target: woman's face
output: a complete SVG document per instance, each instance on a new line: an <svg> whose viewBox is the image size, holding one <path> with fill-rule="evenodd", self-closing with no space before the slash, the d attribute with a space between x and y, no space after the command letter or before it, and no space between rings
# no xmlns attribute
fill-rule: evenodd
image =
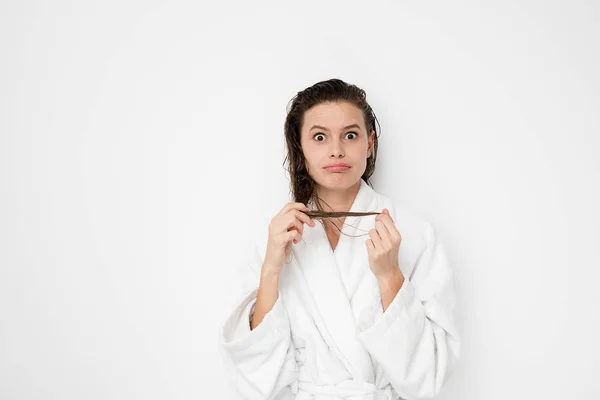
<svg viewBox="0 0 600 400"><path fill-rule="evenodd" d="M306 166L310 175L318 185L328 189L348 189L357 183L366 169L367 159L370 155L373 148L375 131L367 132L364 119L361 110L349 102L327 102L316 105L305 112L301 132L301 144L306 161ZM334 163L344 163L349 167L343 168L325 168Z"/></svg>

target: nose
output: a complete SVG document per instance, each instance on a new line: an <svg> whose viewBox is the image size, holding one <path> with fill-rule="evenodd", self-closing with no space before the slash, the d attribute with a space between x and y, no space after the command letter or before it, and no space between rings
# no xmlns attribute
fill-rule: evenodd
<svg viewBox="0 0 600 400"><path fill-rule="evenodd" d="M344 156L344 153L341 142L338 140L333 140L332 143L330 151L330 157L335 158L339 158Z"/></svg>

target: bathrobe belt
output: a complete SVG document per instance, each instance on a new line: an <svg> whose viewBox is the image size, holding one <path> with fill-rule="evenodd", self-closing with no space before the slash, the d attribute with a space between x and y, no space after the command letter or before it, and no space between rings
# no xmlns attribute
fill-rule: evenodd
<svg viewBox="0 0 600 400"><path fill-rule="evenodd" d="M292 386L292 390L295 394L299 390L305 391L315 396L315 400L330 397L335 398L339 397L348 400L393 400L391 385L386 386L384 389L379 389L373 384L356 380L346 380L337 384L331 385L321 385L305 381L296 381Z"/></svg>

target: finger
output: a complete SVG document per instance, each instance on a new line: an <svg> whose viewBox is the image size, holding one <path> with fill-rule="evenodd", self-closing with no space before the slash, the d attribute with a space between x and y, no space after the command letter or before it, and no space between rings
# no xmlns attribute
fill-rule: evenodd
<svg viewBox="0 0 600 400"><path fill-rule="evenodd" d="M388 212L388 214L384 214L380 216L377 216L380 218L376 218L376 221L378 221L382 222L385 226L389 235L392 239L398 239L400 238L400 234L395 224L391 218ZM384 209L384 212L388 210Z"/></svg>
<svg viewBox="0 0 600 400"><path fill-rule="evenodd" d="M290 212L294 212L297 218L310 226L315 227L315 222L307 215L300 211L310 211L306 204L297 202L298 203L287 203L280 213L284 214Z"/></svg>
<svg viewBox="0 0 600 400"><path fill-rule="evenodd" d="M302 212L297 210L290 210L290 213L294 213L293 214L296 218L304 223L308 224L309 226L314 227L315 223L309 216Z"/></svg>
<svg viewBox="0 0 600 400"><path fill-rule="evenodd" d="M298 236L297 239L299 240L294 239L294 243L296 243L300 241L301 238L302 240L302 235L304 228L304 226L302 225L300 225L300 228L299 228L295 226L292 228L290 229L296 232L298 232ZM298 224L300 224L299 222Z"/></svg>
<svg viewBox="0 0 600 400"><path fill-rule="evenodd" d="M297 234L297 235L294 240L294 244L295 244L299 243L302 239L302 234L301 233Z"/></svg>
<svg viewBox="0 0 600 400"><path fill-rule="evenodd" d="M291 240L293 244L297 244L298 243L302 240L302 233L300 233L296 230L295 229L289 232L296 234L294 236L293 234L292 240Z"/></svg>
<svg viewBox="0 0 600 400"><path fill-rule="evenodd" d="M369 234L374 246L375 249L383 248L380 236L376 229L371 229L369 232Z"/></svg>
<svg viewBox="0 0 600 400"><path fill-rule="evenodd" d="M297 233L294 229L293 231L286 232L284 233L280 236L278 236L274 242L277 246L284 247L291 245L290 241L291 242Z"/></svg>
<svg viewBox="0 0 600 400"><path fill-rule="evenodd" d="M282 215L286 213L290 210L293 209L304 210L308 211L308 207L304 204L299 202L287 202L278 214Z"/></svg>
<svg viewBox="0 0 600 400"><path fill-rule="evenodd" d="M292 230L296 230L302 233L304 227L302 223L296 218L293 217L295 216L289 216L291 217L285 229L288 231Z"/></svg>
<svg viewBox="0 0 600 400"><path fill-rule="evenodd" d="M392 242L390 233L387 228L385 223L380 220L375 222L375 227L378 233L382 240L382 242L385 246L386 247L391 246Z"/></svg>
<svg viewBox="0 0 600 400"><path fill-rule="evenodd" d="M393 219L392 219L388 209L383 209L382 213L376 216L375 220L391 220L393 223Z"/></svg>
<svg viewBox="0 0 600 400"><path fill-rule="evenodd" d="M296 230L291 230L293 231L286 232L286 234L284 234L284 242L286 245L290 243L288 242L294 241L298 234Z"/></svg>
<svg viewBox="0 0 600 400"><path fill-rule="evenodd" d="M365 242L367 249L368 253L374 251L374 245L371 239L367 239Z"/></svg>
<svg viewBox="0 0 600 400"><path fill-rule="evenodd" d="M388 237L394 237L394 234L399 232L398 231L395 225L391 219L387 218L382 218L380 219L375 221L376 227L379 223L380 229L382 229Z"/></svg>
<svg viewBox="0 0 600 400"><path fill-rule="evenodd" d="M296 243L300 241L303 233L304 226L302 222L295 217L296 216L291 214L287 216L290 218L290 222L287 227L287 231L295 231L299 234L297 238L298 239L294 239L294 243Z"/></svg>
<svg viewBox="0 0 600 400"><path fill-rule="evenodd" d="M290 208L293 203L289 202L285 204L279 212L278 215L282 215L286 213Z"/></svg>

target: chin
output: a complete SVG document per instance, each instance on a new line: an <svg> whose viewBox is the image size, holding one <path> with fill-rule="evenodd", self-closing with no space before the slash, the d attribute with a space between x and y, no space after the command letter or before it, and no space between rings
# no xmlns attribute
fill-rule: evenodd
<svg viewBox="0 0 600 400"><path fill-rule="evenodd" d="M360 180L360 176L356 177L354 174L344 173L327 173L316 182L323 187L329 189L346 189L350 188L356 184Z"/></svg>

